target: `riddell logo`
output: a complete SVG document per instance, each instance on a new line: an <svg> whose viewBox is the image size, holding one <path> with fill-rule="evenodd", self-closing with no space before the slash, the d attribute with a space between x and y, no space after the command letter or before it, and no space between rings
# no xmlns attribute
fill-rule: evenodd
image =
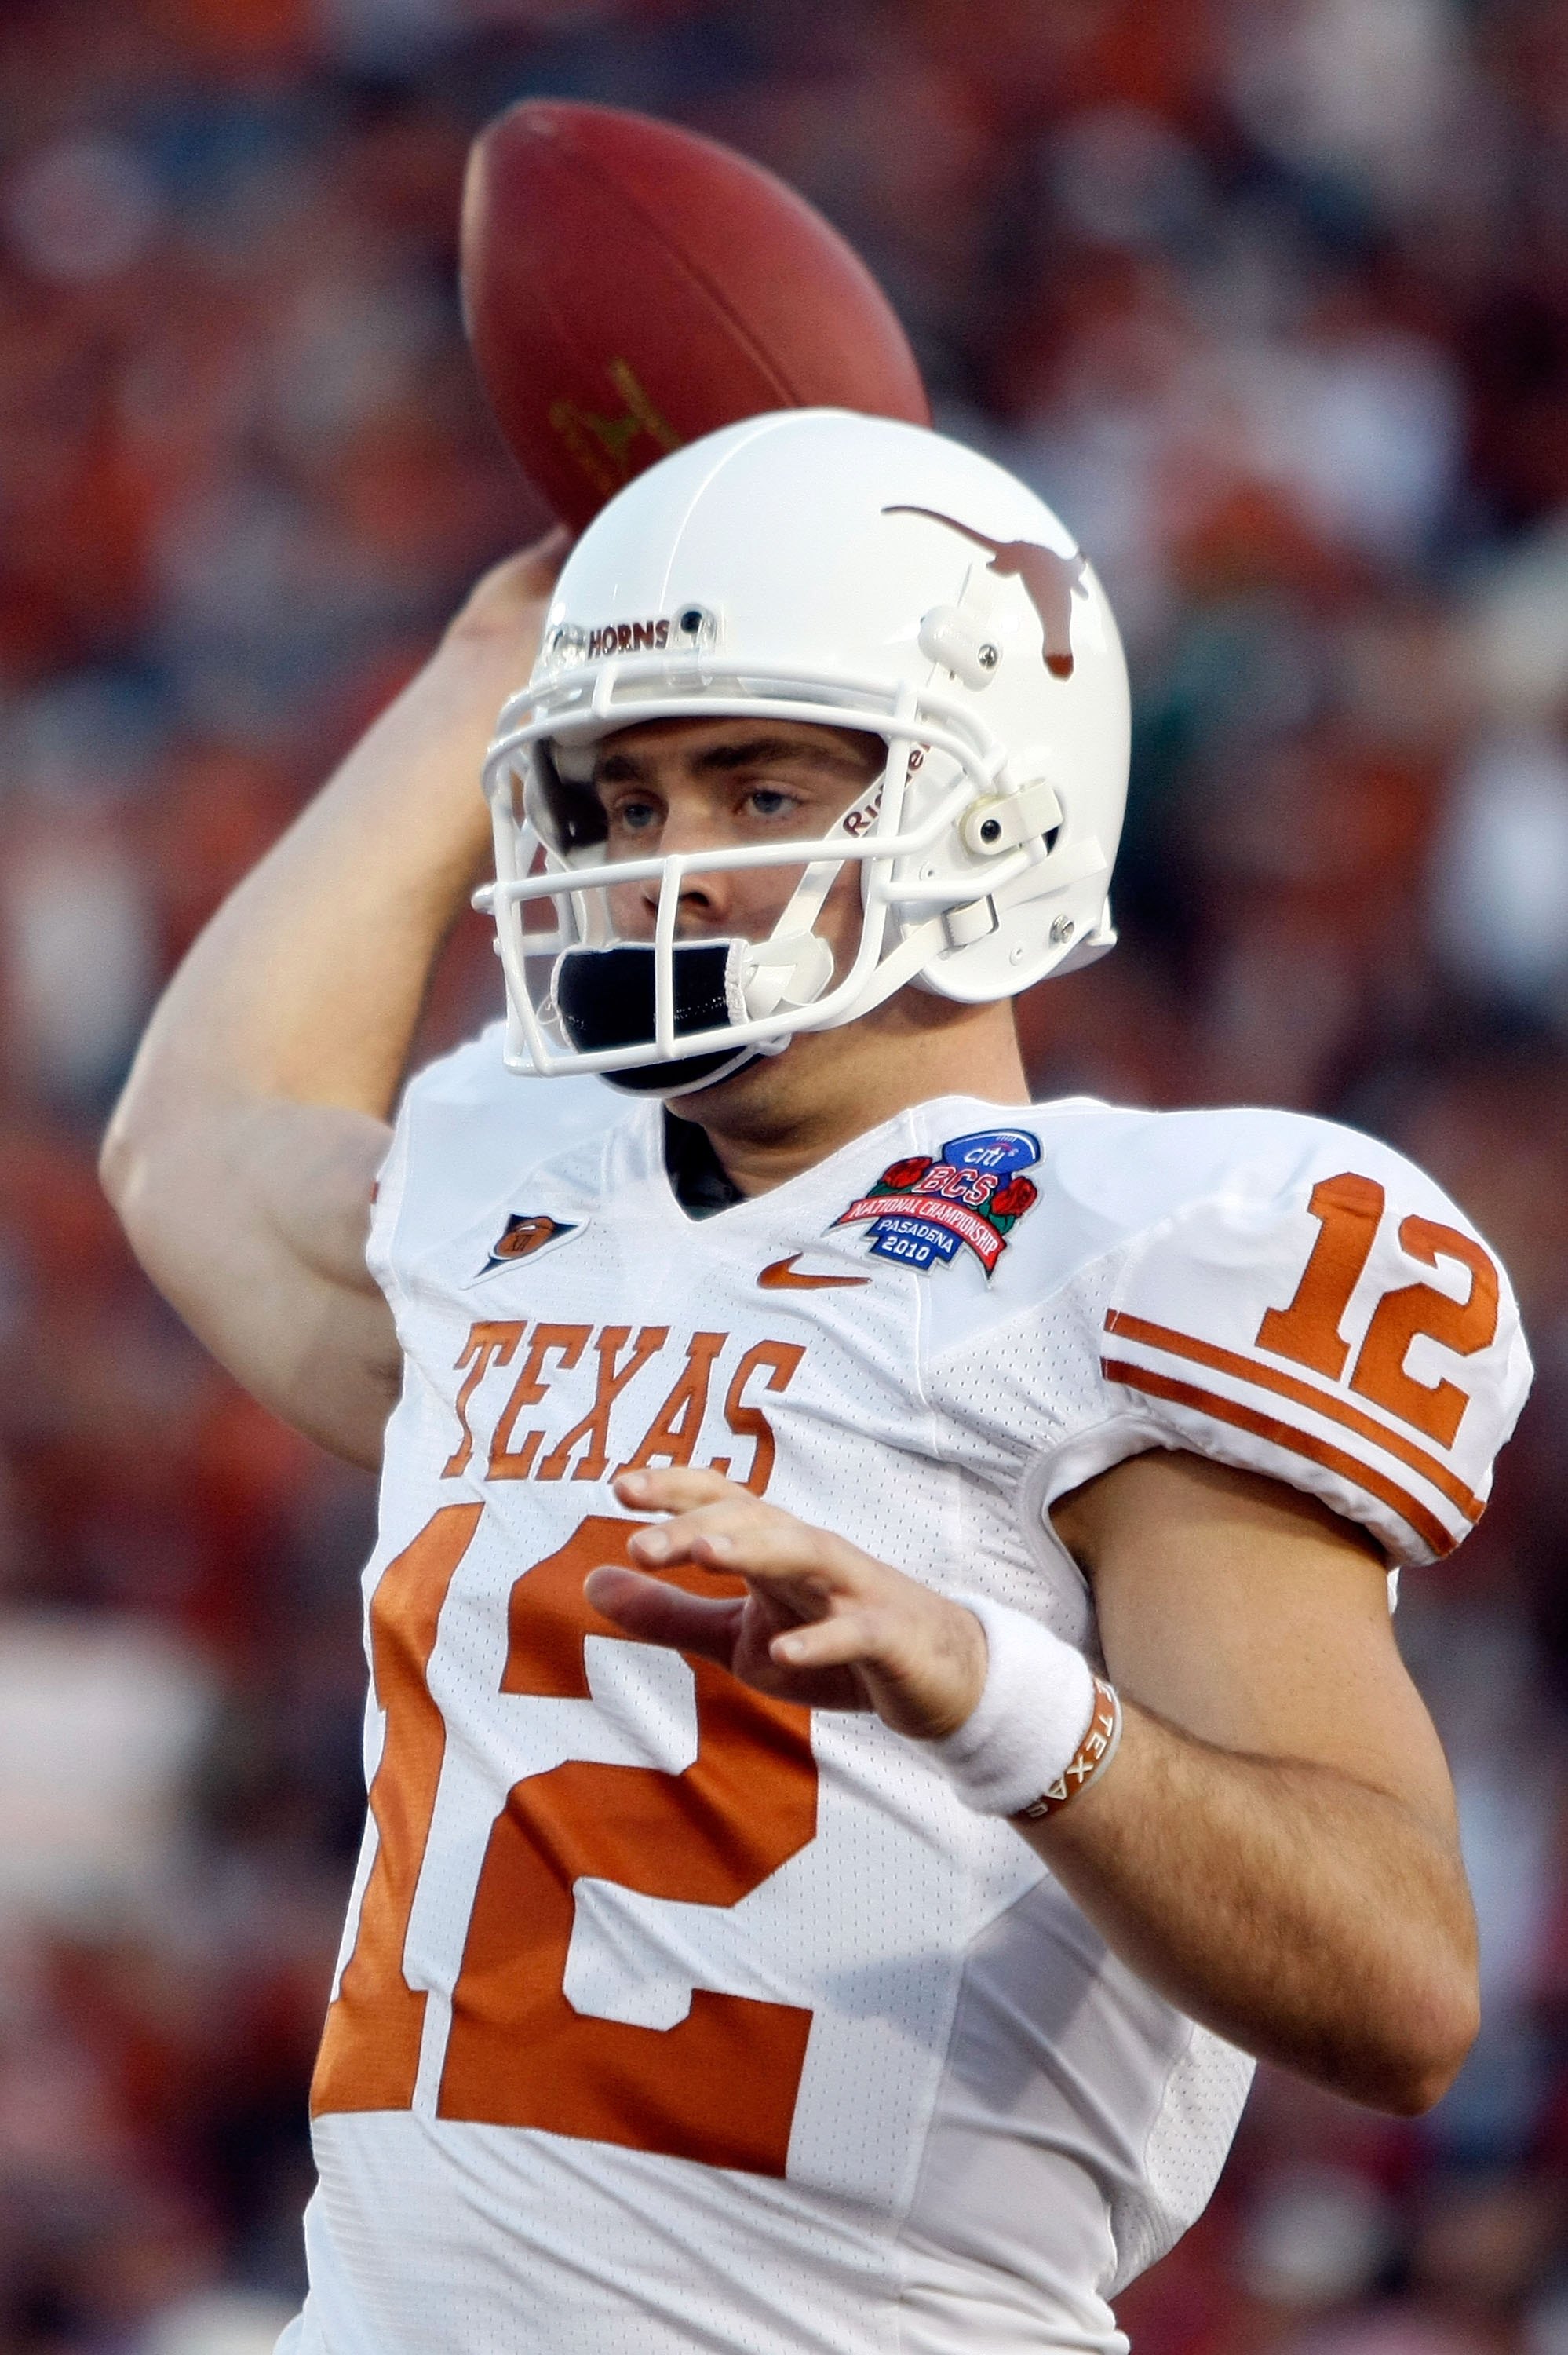
<svg viewBox="0 0 1568 2355"><path fill-rule="evenodd" d="M884 796L883 782L879 780L872 794L845 812L838 824L845 834L856 838L874 828L880 812Z"/></svg>
<svg viewBox="0 0 1568 2355"><path fill-rule="evenodd" d="M1043 545L1023 541L1001 542L946 515L914 505L885 507L883 514L915 514L949 527L975 544L991 551L991 560L986 569L1001 576L1019 579L1042 624L1044 661L1052 677L1064 679L1072 676L1075 665L1071 645L1071 618L1074 591L1082 588L1086 559L1082 553L1066 559Z"/></svg>

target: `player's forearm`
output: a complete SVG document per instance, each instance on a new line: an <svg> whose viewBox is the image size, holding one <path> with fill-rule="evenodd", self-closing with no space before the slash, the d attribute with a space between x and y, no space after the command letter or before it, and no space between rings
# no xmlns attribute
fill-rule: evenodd
<svg viewBox="0 0 1568 2355"><path fill-rule="evenodd" d="M357 1462L373 1463L396 1385L397 1352L390 1319L364 1262L373 1178L387 1146L387 1114L408 1050L433 958L477 871L487 828L478 779L485 738L504 694L493 657L450 641L358 746L329 785L214 919L164 994L106 1138L101 1167L105 1187L145 1272L207 1347L252 1393L302 1431Z"/></svg>
<svg viewBox="0 0 1568 2355"><path fill-rule="evenodd" d="M386 1115L403 1065L434 957L482 868L489 831L478 778L488 731L516 669L487 644L450 638L360 742L334 777L209 923L165 993L149 1030L117 1122L122 1130L217 1099L271 1095Z"/></svg>
<svg viewBox="0 0 1568 2355"><path fill-rule="evenodd" d="M1122 1746L1111 1769L1060 1812L1025 1835L1122 1960L1192 2017L1244 2048L1373 2106L1410 2114L1428 2107L1449 2083L1476 2033L1477 1995L1473 1914L1457 1847L1402 1803L1327 1767L1226 1753L1194 1740L1142 1710L1127 1707Z"/></svg>
<svg viewBox="0 0 1568 2355"><path fill-rule="evenodd" d="M111 1130L105 1162L111 1191L122 1158L169 1129L228 1105L274 1098L386 1117L400 1077L434 959L484 864L490 827L480 788L482 759L502 702L528 675L564 542L555 538L495 569L478 587L430 661L363 738L328 784L214 918L171 983L154 1018Z"/></svg>
<svg viewBox="0 0 1568 2355"><path fill-rule="evenodd" d="M206 929L160 1004L111 1126L101 1163L104 1185L149 1275L225 1365L284 1418L353 1460L372 1463L397 1379L398 1349L391 1318L365 1263L374 1174L386 1151L389 1114L437 952L482 865L490 830L479 783L484 750L503 699L529 674L563 543L555 538L499 567L480 584L432 660L362 740L327 786Z"/></svg>
<svg viewBox="0 0 1568 2355"><path fill-rule="evenodd" d="M409 1045L431 963L477 864L484 826L477 775L485 726L501 701L484 662L449 644L361 742L334 779L213 920L164 993L110 1127L100 1163L103 1183L146 1273L217 1356L259 1397L320 1437L321 1419L303 1409L291 1333L342 1325L334 1303L371 1288L363 1253L374 1173L387 1148L386 1117ZM235 1271L243 1258L254 1259L256 1281L241 1286ZM385 1380L373 1386L382 1415L387 1403ZM355 1429L375 1418L369 1409L355 1413Z"/></svg>

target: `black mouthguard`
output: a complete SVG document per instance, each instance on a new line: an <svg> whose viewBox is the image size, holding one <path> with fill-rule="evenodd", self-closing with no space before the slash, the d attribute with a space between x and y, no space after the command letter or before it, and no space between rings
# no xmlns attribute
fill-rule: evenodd
<svg viewBox="0 0 1568 2355"><path fill-rule="evenodd" d="M603 948L575 948L565 951L557 960L551 986L562 1029L571 1045L583 1053L652 1043L655 1036L655 949L652 943L623 943ZM746 943L735 938L673 945L674 1028L677 1036L688 1036L745 1018L738 975ZM699 1056L606 1073L609 1083L630 1092L665 1094L690 1090L722 1072L726 1076L755 1058L756 1049L749 1044Z"/></svg>

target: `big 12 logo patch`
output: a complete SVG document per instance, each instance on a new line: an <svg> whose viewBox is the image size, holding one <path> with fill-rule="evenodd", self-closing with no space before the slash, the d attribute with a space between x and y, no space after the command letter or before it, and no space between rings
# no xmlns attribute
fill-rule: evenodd
<svg viewBox="0 0 1568 2355"><path fill-rule="evenodd" d="M503 1229L492 1246L483 1265L470 1282L474 1283L502 1268L508 1268L544 1251L581 1231L579 1223L562 1221L546 1213L514 1213L508 1215Z"/></svg>
<svg viewBox="0 0 1568 2355"><path fill-rule="evenodd" d="M1037 1200L1037 1188L1022 1172L1041 1160L1039 1140L1028 1131L1000 1129L975 1133L948 1141L937 1156L913 1155L888 1166L871 1192L853 1201L833 1224L869 1223L872 1253L927 1272L936 1262L951 1263L961 1244L976 1253L989 1279L1005 1248L1010 1231Z"/></svg>

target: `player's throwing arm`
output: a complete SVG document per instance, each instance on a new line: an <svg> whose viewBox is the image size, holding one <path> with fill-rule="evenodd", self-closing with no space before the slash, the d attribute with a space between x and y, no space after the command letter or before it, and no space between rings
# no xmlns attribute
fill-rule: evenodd
<svg viewBox="0 0 1568 2355"><path fill-rule="evenodd" d="M478 586L431 659L200 936L159 1004L104 1144L102 1181L148 1273L223 1364L282 1418L355 1462L379 1465L382 1429L400 1381L400 1357L389 1311L364 1261L372 1186L392 1135L388 1122L435 957L482 868L491 829L474 779L498 703L536 648L544 604L566 543L561 534L493 570Z"/></svg>

